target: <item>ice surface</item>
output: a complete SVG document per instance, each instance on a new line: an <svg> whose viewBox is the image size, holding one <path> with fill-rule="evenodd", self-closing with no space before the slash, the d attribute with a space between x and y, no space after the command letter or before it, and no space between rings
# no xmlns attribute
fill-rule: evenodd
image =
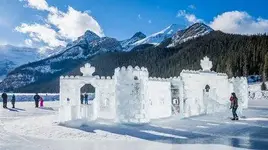
<svg viewBox="0 0 268 150"><path fill-rule="evenodd" d="M268 115L268 107L259 108L255 108L256 101L249 101L249 108L244 111L246 117L238 121L233 122L229 119L231 112L218 113L182 119L175 117L151 122L150 124L138 126L128 126L116 124L105 120L99 120L85 124L78 122L71 127L67 127L59 125L58 114L57 110L60 106L59 102L47 102L47 109L37 109L33 107L33 102L17 102L18 109L16 111L0 109L0 149L25 150L47 149L52 150L62 149L67 150L80 149L105 150L103 149L116 150L121 150L126 149L130 150L143 149L154 150L159 149L165 149L169 150L176 149L197 149L201 150L214 149L220 150L247 149L264 149L268 146L267 135L268 121L266 120ZM268 101L262 101L262 106L268 106Z"/></svg>

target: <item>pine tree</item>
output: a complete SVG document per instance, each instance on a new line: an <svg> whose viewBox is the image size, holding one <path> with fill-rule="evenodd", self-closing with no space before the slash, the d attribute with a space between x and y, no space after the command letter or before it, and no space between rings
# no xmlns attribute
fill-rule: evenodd
<svg viewBox="0 0 268 150"><path fill-rule="evenodd" d="M265 82L267 77L268 77L268 52L267 54L266 52L264 62L264 64L263 68L264 66L263 71L263 82Z"/></svg>

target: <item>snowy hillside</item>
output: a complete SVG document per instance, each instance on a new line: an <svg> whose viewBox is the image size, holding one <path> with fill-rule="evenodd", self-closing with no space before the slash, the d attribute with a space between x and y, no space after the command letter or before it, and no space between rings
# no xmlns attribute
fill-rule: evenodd
<svg viewBox="0 0 268 150"><path fill-rule="evenodd" d="M179 29L179 26L177 24L173 24L171 25L159 32L153 34L147 37L132 44L134 46L136 46L144 44L151 44L158 45L163 41L168 38L172 37Z"/></svg>
<svg viewBox="0 0 268 150"><path fill-rule="evenodd" d="M55 55L56 54L62 50L62 47L59 47L55 49L47 49L43 51L40 51L40 50L36 48L22 47L18 47L10 45L0 45L0 57L1 55L0 64L0 81L5 78L6 75L15 68L27 63L34 62L41 59L51 56Z"/></svg>
<svg viewBox="0 0 268 150"><path fill-rule="evenodd" d="M192 25L184 30L181 30L176 33L172 38L172 43L167 47L172 47L187 41L191 39L199 37L207 34L211 32L212 30L213 32L213 29L206 25L202 23L196 23Z"/></svg>
<svg viewBox="0 0 268 150"><path fill-rule="evenodd" d="M20 65L39 60L42 56L40 54L37 49L24 47L17 47L9 45L3 45L5 46L0 46L0 57L1 55L0 64L0 80L2 80L7 74L10 71L16 67L20 66Z"/></svg>
<svg viewBox="0 0 268 150"><path fill-rule="evenodd" d="M39 61L24 65L15 69L14 71L10 72L9 76L3 80L0 84L0 90L4 89L13 90L13 88L18 88L41 80L45 80L53 76L57 76L64 73L81 64L89 58L97 54L108 52L121 51L122 49L121 45L117 40L112 38L106 37L101 38L91 31L87 31L83 36L79 37L75 42L69 43L65 49L64 49L58 54Z"/></svg>
<svg viewBox="0 0 268 150"><path fill-rule="evenodd" d="M179 26L175 24L173 24L169 26L161 31L153 34L147 37L141 33L138 32L137 34L142 36L138 36L135 34L132 38L122 41L121 44L125 52L126 51L130 51L136 47L137 47L144 44L152 44L157 46L158 45L163 42L167 39L171 38L171 42L168 46L168 47L172 47L187 41L191 39L199 37L207 34L214 30L213 29L206 25L202 23L195 23L187 28L179 30ZM138 40L136 40L140 38L142 39Z"/></svg>
<svg viewBox="0 0 268 150"><path fill-rule="evenodd" d="M124 51L129 51L131 50L136 46L132 44L134 44L134 43L147 37L146 36L146 35L141 32L138 32L136 33L129 39L124 40L120 42L122 47Z"/></svg>

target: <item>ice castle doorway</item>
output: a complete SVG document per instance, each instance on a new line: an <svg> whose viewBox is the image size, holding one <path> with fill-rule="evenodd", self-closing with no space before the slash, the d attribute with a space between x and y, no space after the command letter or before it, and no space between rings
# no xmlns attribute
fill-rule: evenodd
<svg viewBox="0 0 268 150"><path fill-rule="evenodd" d="M87 84L83 85L80 89L80 100L81 104L85 104L89 105L93 103L93 101L95 98L95 91L96 91L95 87L90 84Z"/></svg>

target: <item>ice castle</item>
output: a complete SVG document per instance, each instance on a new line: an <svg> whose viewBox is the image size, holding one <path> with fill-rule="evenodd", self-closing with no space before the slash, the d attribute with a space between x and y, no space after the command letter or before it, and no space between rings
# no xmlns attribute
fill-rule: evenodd
<svg viewBox="0 0 268 150"><path fill-rule="evenodd" d="M230 102L229 99L231 92L235 92L239 100L239 109L248 108L248 88L247 79L243 77L239 77L228 79L227 74L223 73L218 73L211 71L212 63L208 57L204 57L200 62L202 69L197 71L189 70L183 70L178 77L162 78L158 77L150 77L147 68L137 66L133 68L132 66L116 68L112 77L94 76L95 68L89 64L85 64L80 70L83 76L64 76L60 77L60 103L59 116L61 124L70 121L81 120L86 122L89 121L94 121L98 119L105 119L112 120L119 123L130 124L139 124L148 123L153 119L159 119L171 117L173 115L177 115L181 117L188 117L203 114L208 114L228 110ZM95 97L92 102L88 105L80 103L81 87L87 84L92 85L95 89Z"/></svg>

